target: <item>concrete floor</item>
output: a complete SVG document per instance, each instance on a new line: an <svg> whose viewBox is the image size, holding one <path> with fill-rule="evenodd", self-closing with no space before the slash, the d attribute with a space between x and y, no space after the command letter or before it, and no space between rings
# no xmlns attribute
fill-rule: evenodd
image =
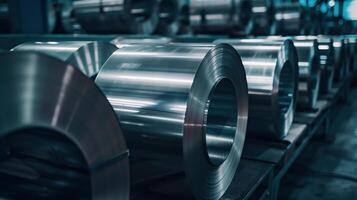
<svg viewBox="0 0 357 200"><path fill-rule="evenodd" d="M311 142L302 153L302 154L296 161L291 169L283 179L280 188L279 199L307 200L312 199L342 200L346 199L351 200L357 199L357 89L352 89L347 103L341 105L339 110L335 113L335 117L332 121L332 126L330 129L335 135L335 139L330 142L322 142L316 139Z"/></svg>

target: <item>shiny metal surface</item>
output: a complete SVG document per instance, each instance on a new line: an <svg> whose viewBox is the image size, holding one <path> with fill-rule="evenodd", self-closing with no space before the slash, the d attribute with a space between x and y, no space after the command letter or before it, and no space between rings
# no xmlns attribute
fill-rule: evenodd
<svg viewBox="0 0 357 200"><path fill-rule="evenodd" d="M297 102L298 107L305 109L315 109L317 101L319 92L321 75L320 58L317 40L296 41L295 39L294 44L297 51L298 58L299 74L299 84L298 88L299 92L298 103Z"/></svg>
<svg viewBox="0 0 357 200"><path fill-rule="evenodd" d="M241 56L242 60L247 76L249 96L249 107L248 134L257 137L266 137L280 139L284 137L288 132L292 123L295 110L298 93L298 73L297 56L295 48L291 40L287 40L283 42L276 42L257 39L228 39L226 40L218 40L214 43L227 43L233 45Z"/></svg>
<svg viewBox="0 0 357 200"><path fill-rule="evenodd" d="M133 35L131 36L120 36L112 40L111 43L115 44L119 49L125 45L136 44L167 44L171 42L172 40L172 39L168 37L156 36L138 35Z"/></svg>
<svg viewBox="0 0 357 200"><path fill-rule="evenodd" d="M175 35L180 32L181 20L184 10L185 2L182 0L158 0L159 2L159 22L157 27L155 33L165 35Z"/></svg>
<svg viewBox="0 0 357 200"><path fill-rule="evenodd" d="M128 155L125 141L115 115L110 104L100 90L93 82L72 66L58 59L42 54L31 52L10 52L0 54L2 72L0 76L0 92L3 96L0 106L0 172L1 184L0 193L11 199L68 198L109 199L129 199L129 176Z"/></svg>
<svg viewBox="0 0 357 200"><path fill-rule="evenodd" d="M304 40L293 40L294 45L296 49L298 58L299 74L299 83L298 90L299 92L297 104L298 108L303 109L314 109L316 105L318 97L319 92L321 75L320 58L318 46L318 43L316 39L306 39ZM273 36L269 36L265 39L276 41L283 41L290 38L288 37Z"/></svg>
<svg viewBox="0 0 357 200"><path fill-rule="evenodd" d="M29 42L21 44L13 48L12 51L32 51L39 52L55 57L72 65L77 68L82 72L89 77L92 77L96 75L107 60L117 48L116 46L108 42L98 42L78 41L74 42L70 41L65 41L57 42L51 41L53 42Z"/></svg>
<svg viewBox="0 0 357 200"><path fill-rule="evenodd" d="M154 32L159 20L159 6L157 0L74 0L73 3L74 15L75 17L86 32L91 33L127 33L146 34L150 34Z"/></svg>
<svg viewBox="0 0 357 200"><path fill-rule="evenodd" d="M42 35L36 34L1 34L0 37L0 49L2 49L8 51L15 47L16 46L26 42L39 42L58 41L56 42L65 41L98 41L109 42L114 39L118 37L118 35L101 35L89 34L91 35L85 34L40 34Z"/></svg>
<svg viewBox="0 0 357 200"><path fill-rule="evenodd" d="M145 46L135 45L121 48L114 53L99 73L95 81L107 97L118 116L126 137L132 157L142 157L146 159L158 161L168 165L167 158L176 158L175 166L184 170L188 184L195 196L200 199L219 199L224 193L232 181L239 162L244 142L248 111L248 103L247 84L243 67L237 52L229 45L206 46L206 47L178 45L155 45Z"/></svg>
<svg viewBox="0 0 357 200"><path fill-rule="evenodd" d="M270 33L271 26L273 26L275 9L274 6L274 1L268 0L252 0L252 19L253 23L252 34L265 35Z"/></svg>
<svg viewBox="0 0 357 200"><path fill-rule="evenodd" d="M246 0L223 0L219 1L213 0L191 0L189 5L190 11L190 24L192 28L195 33L217 33L229 31L233 31L233 29L250 29L252 24L250 20L251 14L251 2Z"/></svg>
<svg viewBox="0 0 357 200"><path fill-rule="evenodd" d="M276 4L275 13L275 25L272 30L271 34L292 35L301 35L305 34L305 29L304 27L306 23L308 23L305 18L307 14L306 10L297 2L295 3L281 3L277 5Z"/></svg>
<svg viewBox="0 0 357 200"><path fill-rule="evenodd" d="M325 38L320 36L297 36L293 38L295 39L294 40L317 40L320 58L321 75L320 92L323 93L328 93L331 91L334 78L334 68L335 58L334 54L335 54L333 46L333 40L329 38Z"/></svg>

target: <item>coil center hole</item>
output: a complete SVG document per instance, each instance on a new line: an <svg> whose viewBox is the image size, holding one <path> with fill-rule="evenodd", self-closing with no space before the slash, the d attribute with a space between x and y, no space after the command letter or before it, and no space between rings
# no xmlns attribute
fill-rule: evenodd
<svg viewBox="0 0 357 200"><path fill-rule="evenodd" d="M237 105L236 95L234 86L230 80L226 78L220 80L212 90L208 98L206 103L205 114L205 139L208 159L214 166L218 166L224 162L228 156L231 150L235 137L237 126L237 118L238 114Z"/></svg>

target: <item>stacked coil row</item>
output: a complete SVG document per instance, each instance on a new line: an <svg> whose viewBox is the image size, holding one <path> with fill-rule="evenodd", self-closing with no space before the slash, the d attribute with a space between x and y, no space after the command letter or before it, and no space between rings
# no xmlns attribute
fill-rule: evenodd
<svg viewBox="0 0 357 200"><path fill-rule="evenodd" d="M275 34L284 35L301 35L334 34L344 32L349 33L352 29L345 20L330 16L321 11L324 5L303 5L298 2L290 3L276 3L272 0L189 0L77 0L63 0L59 1L47 1L47 10L44 15L48 32L63 33L109 33L132 34L156 34L169 36L185 34L200 34L263 35ZM16 23L12 28L11 13L11 4L0 3L0 32L18 32Z"/></svg>
<svg viewBox="0 0 357 200"><path fill-rule="evenodd" d="M147 162L155 162L173 171L184 172L191 193L198 199L220 199L229 187L239 164L246 136L277 140L282 139L288 134L296 109L314 109L320 92L329 92L329 87L322 88L323 81L335 81L333 74L341 68L343 77L356 70L353 60L356 44L356 37L329 38L325 36L303 37L273 37L250 39L214 39L208 43L184 43L182 37L178 43L174 38L126 38L122 36L108 42L100 41L65 41L60 40L44 42L28 41L12 48L10 52L1 53L0 93L3 94L0 116L0 178L7 183L0 183L6 193L1 192L1 196L22 198L26 197L47 198L55 196L65 198L67 194L96 199L129 199L130 182L147 179L140 176L140 170L131 166L134 162L142 165L142 169L148 168ZM335 65L335 58L344 60L342 66ZM347 53L337 54L343 58L335 57L334 50ZM337 41L342 41L344 45L333 45Z"/></svg>

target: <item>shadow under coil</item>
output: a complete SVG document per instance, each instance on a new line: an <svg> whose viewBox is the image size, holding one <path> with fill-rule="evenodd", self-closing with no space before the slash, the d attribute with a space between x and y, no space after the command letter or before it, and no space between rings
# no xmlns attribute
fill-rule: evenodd
<svg viewBox="0 0 357 200"><path fill-rule="evenodd" d="M217 40L213 43L226 43L230 44L237 50L241 57L247 75L249 98L249 105L248 136L280 139L287 135L292 123L297 101L298 91L298 76L297 55L296 50L291 40L287 40L283 42L277 42L252 39L224 39Z"/></svg>
<svg viewBox="0 0 357 200"><path fill-rule="evenodd" d="M73 3L73 10L74 16L85 31L89 33L123 33L146 34L150 34L154 32L159 20L159 6L157 0L75 0Z"/></svg>
<svg viewBox="0 0 357 200"><path fill-rule="evenodd" d="M0 54L2 72L0 76L0 93L5 96L1 99L0 110L0 157L1 195L10 198L42 199L55 198L121 199L129 199L129 173L128 154L124 138L115 114L106 98L94 82L72 66L58 59L40 53L28 52L11 52Z"/></svg>
<svg viewBox="0 0 357 200"><path fill-rule="evenodd" d="M102 66L117 48L116 46L108 42L100 42L78 41L65 41L57 42L51 41L53 42L26 42L15 47L10 51L31 51L43 53L52 56L72 65L78 69L87 76L93 79L97 74Z"/></svg>
<svg viewBox="0 0 357 200"><path fill-rule="evenodd" d="M109 100L120 120L121 126L125 134L132 157L138 157L168 164L168 159L175 157L175 166L184 170L187 181L194 195L200 199L218 199L225 193L233 178L239 162L244 142L248 112L248 103L247 84L244 70L239 56L232 46L227 45L207 46L153 45L149 46L141 45L125 46L116 51L106 63L98 75L95 81Z"/></svg>

